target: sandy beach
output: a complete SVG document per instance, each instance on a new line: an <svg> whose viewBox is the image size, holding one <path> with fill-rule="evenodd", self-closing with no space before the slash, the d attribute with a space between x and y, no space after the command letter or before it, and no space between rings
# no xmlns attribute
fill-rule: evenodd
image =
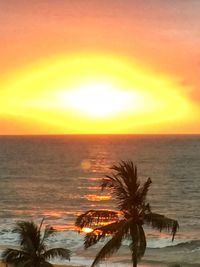
<svg viewBox="0 0 200 267"><path fill-rule="evenodd" d="M175 246L176 247L169 247L161 249L151 249L147 248L145 255L142 260L138 263L138 267L199 267L200 258L200 254L195 250L191 250L186 248L183 253L180 248ZM62 263L62 262L55 260L52 264L56 267L90 267L94 257L96 254L96 250L94 247L89 250L84 250L80 249L77 253L72 256L70 262L66 261ZM96 267L132 267L130 260L129 250L123 246L119 252L105 261L103 261ZM5 267L5 266L0 260L0 267Z"/></svg>
<svg viewBox="0 0 200 267"><path fill-rule="evenodd" d="M75 265L77 266L68 264L66 265L56 265L58 264L54 265L54 267L89 267L85 265ZM152 267L150 265L142 264L141 266L139 263L138 267ZM4 265L1 261L0 263L0 267L5 267L5 263ZM155 265L153 266L161 267L161 265ZM109 267L108 263L106 266ZM123 262L122 265L120 266L123 266ZM11 267L13 266L8 266Z"/></svg>
<svg viewBox="0 0 200 267"><path fill-rule="evenodd" d="M83 267L83 264L82 266L78 265L76 266L72 265L68 264L70 265L54 265L54 267ZM5 263L4 265L1 261L0 263L0 267L5 267Z"/></svg>
<svg viewBox="0 0 200 267"><path fill-rule="evenodd" d="M140 263L142 264L138 264L138 267L180 267L178 266L183 267L199 267L199 265L197 264L186 264L180 265L176 264L164 265L160 263L154 264L155 263L151 264L147 263L148 264L144 263ZM54 264L54 267L89 267L89 265L69 265L71 264L60 265ZM4 265L1 261L0 263L0 267L5 267L5 263ZM108 267L112 266L110 265L108 261L105 266ZM117 267L120 266L124 266L124 265L122 262L119 266L119 262L117 266ZM102 266L100 263L99 267L103 267L104 265ZM8 266L11 267L13 266Z"/></svg>

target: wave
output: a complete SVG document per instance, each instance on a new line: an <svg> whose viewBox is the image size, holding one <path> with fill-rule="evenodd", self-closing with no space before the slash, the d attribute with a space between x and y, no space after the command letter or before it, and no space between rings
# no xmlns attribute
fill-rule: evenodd
<svg viewBox="0 0 200 267"><path fill-rule="evenodd" d="M165 238L151 238L147 241L149 242L142 264L144 263L145 266L168 266L177 263L183 266L192 266L194 267L199 266L200 258L200 240L189 240L182 242L183 240L179 239L175 241L178 243L171 243L171 239ZM90 266L95 256L103 245L103 242L101 242L96 246L90 248L89 250L85 251L83 247L84 237L82 233L81 235L74 231L58 231L49 241L49 246L57 246L70 248L73 252L71 261L72 265L77 265L84 264L84 266ZM118 254L117 254L110 258L104 263L99 266L103 267L105 266L114 267L121 267L122 265L128 267L132 266L131 261L130 253L127 240L125 241ZM7 247L11 245L15 247L18 244L17 239L17 235L11 231L5 229L0 232L0 257L2 251ZM62 265L68 263L62 260L56 259L55 263Z"/></svg>
<svg viewBox="0 0 200 267"><path fill-rule="evenodd" d="M175 245L174 244L173 249L183 249L192 250L199 249L200 251L200 240L191 240L193 241L182 242ZM171 248L172 246L166 246L168 247L164 247L167 248Z"/></svg>
<svg viewBox="0 0 200 267"><path fill-rule="evenodd" d="M147 250L157 250L160 252L168 252L175 251L183 253L184 251L189 252L195 252L200 253L200 240L189 240L178 238L173 242L171 242L171 238L160 238L155 236L147 239ZM80 234L76 231L68 230L58 230L56 234L49 240L49 245L58 246L66 246L73 248L75 251L83 248L84 238L84 234ZM18 243L18 237L16 233L14 233L9 229L0 229L0 246L8 246L12 245L16 246ZM129 241L125 240L123 243L122 250L124 249L126 250L129 245ZM100 242L96 247L97 251L101 247L106 240L104 242Z"/></svg>

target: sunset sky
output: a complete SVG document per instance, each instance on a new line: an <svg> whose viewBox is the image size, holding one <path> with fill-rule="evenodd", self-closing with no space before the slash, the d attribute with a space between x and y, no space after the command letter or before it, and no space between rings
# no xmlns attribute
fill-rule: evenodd
<svg viewBox="0 0 200 267"><path fill-rule="evenodd" d="M175 0L171 1L155 0L145 0L139 1L125 0L21 0L0 0L0 134L45 134L118 133L122 134L147 133L200 133L200 0Z"/></svg>

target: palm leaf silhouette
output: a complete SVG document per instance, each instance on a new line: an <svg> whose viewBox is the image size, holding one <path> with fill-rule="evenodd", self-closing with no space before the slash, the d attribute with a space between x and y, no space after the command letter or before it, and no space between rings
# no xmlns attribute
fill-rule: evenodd
<svg viewBox="0 0 200 267"><path fill-rule="evenodd" d="M14 249L8 248L3 251L2 255L3 263L10 264L15 267L49 267L54 266L47 261L56 257L59 257L70 260L70 254L71 254L70 250L62 248L57 248L47 249L47 245L46 243L48 239L55 231L51 226L46 226L42 235L41 229L44 221L43 219L39 227L33 222L27 221L22 221L17 223L13 231L18 234L18 238L20 249Z"/></svg>
<svg viewBox="0 0 200 267"><path fill-rule="evenodd" d="M139 181L137 168L132 161L122 161L117 165L111 166L112 174L104 177L101 184L102 190L108 189L113 197L116 201L118 209L118 212L109 210L89 210L78 217L75 224L80 230L84 227L90 227L94 230L85 236L84 247L88 248L101 240L105 239L106 236L110 236L110 240L106 243L96 256L92 266L93 267L102 260L116 252L120 247L124 239L129 238L131 242L129 247L131 252L133 267L136 267L138 262L144 255L146 248L146 239L143 227L144 223L159 231L166 230L172 234L172 241L173 241L179 226L177 221L156 213L152 213L150 205L145 201L152 181L149 177L143 184ZM105 226L100 224L107 223Z"/></svg>

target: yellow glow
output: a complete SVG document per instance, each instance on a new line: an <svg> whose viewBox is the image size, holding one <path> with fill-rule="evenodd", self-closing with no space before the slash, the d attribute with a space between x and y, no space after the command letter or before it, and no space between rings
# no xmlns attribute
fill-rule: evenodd
<svg viewBox="0 0 200 267"><path fill-rule="evenodd" d="M88 160L83 160L81 163L81 168L84 170L89 170L91 167L91 162Z"/></svg>
<svg viewBox="0 0 200 267"><path fill-rule="evenodd" d="M82 55L77 55L58 57L43 61L13 73L12 77L6 77L1 81L0 116L2 118L15 120L23 125L23 132L40 133L131 133L161 131L169 124L174 125L190 119L195 113L195 108L194 104L190 102L182 92L182 87L168 77L155 74L136 64L125 59L112 56L100 55L95 54L91 55Z"/></svg>
<svg viewBox="0 0 200 267"><path fill-rule="evenodd" d="M129 97L128 93L117 89L112 87L112 85L96 83L94 83L83 85L79 88L70 90L66 92L61 93L60 103L69 107L81 113L83 113L87 116L92 117L105 117L109 116L116 115L125 109L129 101Z"/></svg>
<svg viewBox="0 0 200 267"><path fill-rule="evenodd" d="M94 201L100 201L107 200L111 199L111 196L103 195L102 196L96 195L84 195L84 196L87 200Z"/></svg>
<svg viewBox="0 0 200 267"><path fill-rule="evenodd" d="M93 232L93 234L98 234L98 233L101 233L101 231L100 230L96 230L94 231L94 229L88 227L84 227L81 230L81 232L87 234L87 233L90 233ZM93 231L94 231L94 232Z"/></svg>
<svg viewBox="0 0 200 267"><path fill-rule="evenodd" d="M86 233L90 233L94 230L91 228L85 227L81 229L82 232Z"/></svg>

